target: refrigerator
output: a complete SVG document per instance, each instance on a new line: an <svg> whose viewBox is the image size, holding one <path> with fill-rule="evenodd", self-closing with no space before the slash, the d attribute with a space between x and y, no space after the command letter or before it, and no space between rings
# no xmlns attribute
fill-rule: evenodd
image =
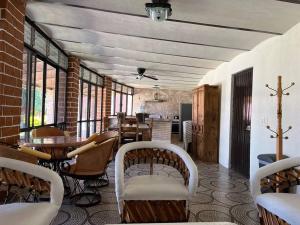
<svg viewBox="0 0 300 225"><path fill-rule="evenodd" d="M182 142L183 136L183 121L192 120L192 104L190 103L181 103L180 106L179 115L180 113L179 118L179 131L180 139Z"/></svg>

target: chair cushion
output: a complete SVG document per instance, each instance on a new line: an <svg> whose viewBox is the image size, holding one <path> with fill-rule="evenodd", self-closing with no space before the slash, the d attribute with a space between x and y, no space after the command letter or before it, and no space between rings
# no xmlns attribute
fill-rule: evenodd
<svg viewBox="0 0 300 225"><path fill-rule="evenodd" d="M53 219L57 214L59 209L56 205L49 203L11 203L13 204L0 205L0 225L30 225L28 224L37 225L49 225Z"/></svg>
<svg viewBox="0 0 300 225"><path fill-rule="evenodd" d="M187 187L174 178L165 176L153 175L145 175L141 176L136 176L128 179L125 183L124 200L188 200L188 191Z"/></svg>
<svg viewBox="0 0 300 225"><path fill-rule="evenodd" d="M296 194L282 193L265 193L267 194L262 194L257 196L256 200L257 204L261 206L270 212L276 215L287 222L292 225L298 225L300 220L300 195Z"/></svg>

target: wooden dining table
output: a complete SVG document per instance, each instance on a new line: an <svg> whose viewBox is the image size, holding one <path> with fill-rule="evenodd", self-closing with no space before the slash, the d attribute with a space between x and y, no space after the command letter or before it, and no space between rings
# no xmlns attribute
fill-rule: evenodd
<svg viewBox="0 0 300 225"><path fill-rule="evenodd" d="M38 148L76 148L81 146L87 143L87 138L81 137L76 137L70 136L72 137L62 136L52 136L50 137L40 137L34 138L30 137L22 139L19 141L19 145L22 145L27 147Z"/></svg>
<svg viewBox="0 0 300 225"><path fill-rule="evenodd" d="M134 123L135 124L124 123L126 124L122 124L122 128L136 128L138 126L139 131L142 133L142 139L143 141L147 141L151 139L151 135L150 133L151 129L149 125L145 123L142 123L138 125ZM110 125L109 130L118 130L118 126L111 126Z"/></svg>

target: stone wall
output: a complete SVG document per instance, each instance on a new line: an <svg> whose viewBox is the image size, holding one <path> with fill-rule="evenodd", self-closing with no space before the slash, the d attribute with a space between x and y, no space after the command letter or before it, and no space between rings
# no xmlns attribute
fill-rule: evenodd
<svg viewBox="0 0 300 225"><path fill-rule="evenodd" d="M166 90L168 89L159 90L159 98L164 102L150 102L154 99L154 95L156 91L155 89L141 89L135 88L135 94L133 98L133 114L143 111L144 107L144 112L154 114L159 114L164 117L169 116L179 115L179 108L181 103L192 103L192 91L188 91Z"/></svg>

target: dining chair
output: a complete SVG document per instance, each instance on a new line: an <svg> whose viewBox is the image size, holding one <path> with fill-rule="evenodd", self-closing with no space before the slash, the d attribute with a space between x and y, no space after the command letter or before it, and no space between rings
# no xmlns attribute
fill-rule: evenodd
<svg viewBox="0 0 300 225"><path fill-rule="evenodd" d="M41 225L49 225L56 216L62 203L64 192L62 181L58 174L46 168L19 160L4 157L0 157L0 183L2 187L3 185L10 186L14 186L23 189L27 189L33 192L41 193L46 191L50 193L50 201L46 202L34 202L36 203L21 202L11 203L0 205L0 225L26 225L30 224ZM17 158L24 153L18 152ZM15 156L13 152L13 157Z"/></svg>
<svg viewBox="0 0 300 225"><path fill-rule="evenodd" d="M47 167L51 168L58 172L60 164L60 163L66 160L67 158L67 153L71 150L67 147L58 147L54 148L50 147L41 147L37 149L37 150L51 155L51 159L42 161L40 161L40 163ZM57 137L63 136L61 137L65 137L65 132L62 130L56 127L39 127L41 128L34 129L31 134L33 138Z"/></svg>
<svg viewBox="0 0 300 225"><path fill-rule="evenodd" d="M300 185L300 171L298 167L300 166L300 157L294 157L281 160L270 164L258 169L258 170L252 178L251 181L251 193L259 211L260 220L262 225L298 225L300 220L300 194L296 187Z"/></svg>
<svg viewBox="0 0 300 225"><path fill-rule="evenodd" d="M98 190L98 184L101 177L105 176L111 154L117 138L111 138L103 142L99 143L94 141L83 146L73 151L68 153L68 158L73 159L70 163L66 164L61 170L61 175L66 176L72 178L73 182L73 189L71 192L71 198L76 205L84 207L92 206L98 204L101 200L101 196ZM84 180L84 184L94 183L95 185L90 186L81 184L80 180Z"/></svg>
<svg viewBox="0 0 300 225"><path fill-rule="evenodd" d="M172 144L167 144L161 141L144 141L125 144L117 152L115 164L115 188L119 212L122 222L127 223L149 223L172 222L187 222L189 218L189 204L196 192L198 184L198 174L197 167L189 155L181 148ZM163 175L154 175L153 170L154 164L161 164L175 168L182 176L182 182L174 177ZM143 175L135 176L125 179L125 171L135 164L149 164L149 175Z"/></svg>
<svg viewBox="0 0 300 225"><path fill-rule="evenodd" d="M50 136L48 137L59 136L63 136L65 135L64 131L59 129L60 128L52 127L42 127L32 130L32 137L35 138L42 137L46 137Z"/></svg>

